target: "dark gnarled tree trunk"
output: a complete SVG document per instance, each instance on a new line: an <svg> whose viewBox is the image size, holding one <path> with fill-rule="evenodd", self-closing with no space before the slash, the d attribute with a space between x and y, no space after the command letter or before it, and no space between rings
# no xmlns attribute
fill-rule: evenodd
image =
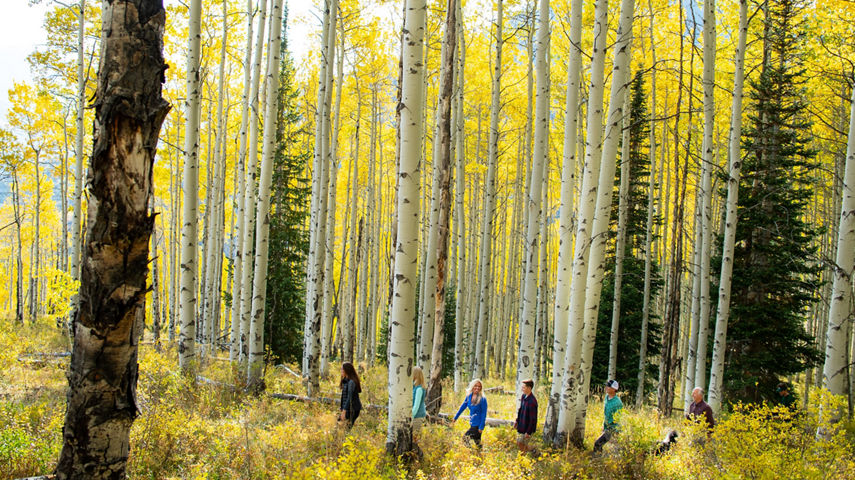
<svg viewBox="0 0 855 480"><path fill-rule="evenodd" d="M58 479L124 479L129 449L129 430L137 413L136 388L138 375L137 346L143 316L137 316L137 309L144 306L148 268L149 239L153 229L154 216L148 208L152 191L152 171L159 130L170 105L160 95L166 67L161 53L165 16L162 0L109 0L103 3L102 51L95 102L94 146L88 175L89 197L78 315L74 322L74 341L71 363L67 375L69 383L62 450L57 468Z"/></svg>

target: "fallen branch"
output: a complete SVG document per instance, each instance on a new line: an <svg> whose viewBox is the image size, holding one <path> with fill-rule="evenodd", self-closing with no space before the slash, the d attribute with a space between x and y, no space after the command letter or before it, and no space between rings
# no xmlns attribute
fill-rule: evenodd
<svg viewBox="0 0 855 480"><path fill-rule="evenodd" d="M48 352L46 353L38 352L36 353L23 353L18 356L19 359L23 357L46 357L57 358L70 357L72 352Z"/></svg>
<svg viewBox="0 0 855 480"><path fill-rule="evenodd" d="M298 378L302 378L302 375L294 371L287 366L283 364L279 364L274 367L275 368L284 370L288 373Z"/></svg>

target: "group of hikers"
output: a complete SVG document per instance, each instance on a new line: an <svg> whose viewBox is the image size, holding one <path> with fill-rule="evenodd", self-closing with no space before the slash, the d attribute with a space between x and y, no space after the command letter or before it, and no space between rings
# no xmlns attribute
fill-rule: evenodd
<svg viewBox="0 0 855 480"><path fill-rule="evenodd" d="M483 392L483 385L480 379L474 379L469 383L465 397L451 423L452 426L464 411L468 409L470 427L464 434L463 439L467 445L473 442L480 449L482 433L485 429L488 411L487 400ZM516 443L520 453L534 452L531 439L537 428L538 404L533 392L534 382L531 378L521 381L522 393L516 418L513 425L517 433ZM346 362L342 364L340 413L339 420L351 427L358 417L362 407L359 396L361 389L359 377L352 363ZM619 430L619 425L615 418L616 413L623 409L623 404L618 394L619 384L618 380L610 379L604 383L603 431L595 441L593 449L595 453L602 451L603 447ZM426 417L425 397L426 393L424 373L420 367L413 367L412 431L415 439L419 436ZM704 390L700 387L695 387L691 393L692 401L685 419L702 423L709 434L716 424L712 409L704 400ZM788 385L782 382L778 384L776 392L780 397L781 404L789 408L795 408L795 397L790 393ZM673 429L657 447L656 451L660 453L669 449L677 436Z"/></svg>

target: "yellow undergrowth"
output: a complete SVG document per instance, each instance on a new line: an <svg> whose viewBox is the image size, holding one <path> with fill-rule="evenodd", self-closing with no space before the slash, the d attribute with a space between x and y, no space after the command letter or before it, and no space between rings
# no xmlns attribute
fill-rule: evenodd
<svg viewBox="0 0 855 480"><path fill-rule="evenodd" d="M807 409L794 413L775 407L738 405L723 417L711 435L677 419L661 419L651 408L620 413L621 431L599 456L591 456L590 447L601 429L602 402L594 399L586 417L586 450L555 450L544 445L536 434L537 455L518 455L515 445L515 433L508 427L485 429L482 450L466 447L461 439L467 422L457 422L454 427L428 423L418 438L423 458L407 464L385 455L386 415L365 409L350 432L336 423L335 406L277 400L267 395L253 396L222 384L236 384L237 372L224 361L214 361L200 368L200 374L221 384L196 383L178 373L176 353L168 349L161 354L146 344L140 350L139 415L132 428L128 476L133 479L542 479L596 478L625 479L855 478L855 445L845 421L827 430L827 438L816 440L818 427L828 427L828 412L838 411L842 400L813 392ZM65 358L36 362L31 354L68 350L68 341L50 325L16 327L5 323L0 328L0 478L16 478L51 473L59 453L65 402ZM381 366L362 371L364 404L386 404L386 371ZM304 393L298 379L283 369L269 368L264 376L268 392ZM514 396L488 392L489 416L513 419ZM656 443L672 427L682 432L675 447L663 456L650 454ZM462 398L446 385L442 411L454 413ZM335 398L339 392L333 375L321 384L324 395ZM545 387L540 387L541 416L546 402ZM502 385L486 379L485 387ZM508 392L514 387L507 381L503 386Z"/></svg>

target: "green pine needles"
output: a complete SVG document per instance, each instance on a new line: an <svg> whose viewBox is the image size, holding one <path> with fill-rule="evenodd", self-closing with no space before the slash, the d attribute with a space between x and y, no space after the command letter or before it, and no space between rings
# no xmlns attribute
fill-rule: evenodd
<svg viewBox="0 0 855 480"><path fill-rule="evenodd" d="M760 77L750 82L748 126L743 130L744 163L740 185L732 286L731 312L728 331L724 383L725 399L730 403L741 401L756 402L775 398L775 386L781 378L803 371L820 360L820 356L804 326L812 303L818 299L820 265L817 256L817 237L820 232L807 217L814 181L812 174L815 153L809 146L810 123L803 95L804 69L799 46L801 38L796 19L803 2L796 0L778 0L767 3L763 36L763 62ZM719 257L713 264L720 271L720 238Z"/></svg>

